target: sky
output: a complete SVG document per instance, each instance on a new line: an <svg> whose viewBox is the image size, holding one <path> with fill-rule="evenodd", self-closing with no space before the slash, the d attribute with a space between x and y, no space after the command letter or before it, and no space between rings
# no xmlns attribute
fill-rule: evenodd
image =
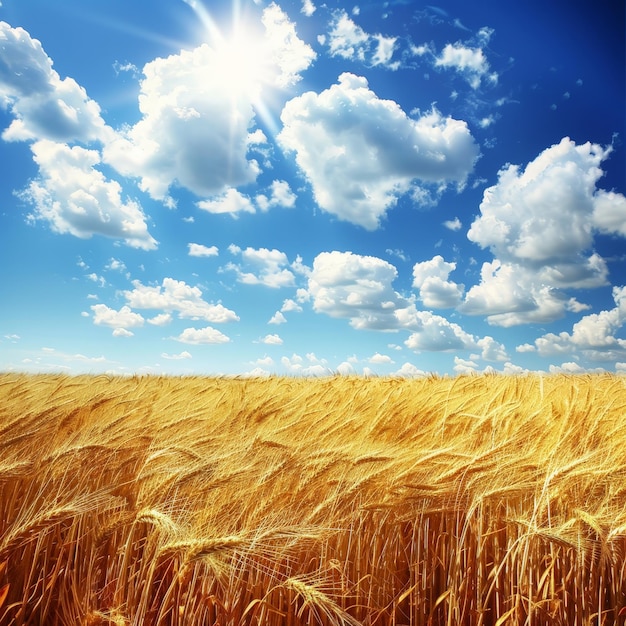
<svg viewBox="0 0 626 626"><path fill-rule="evenodd" d="M451 375L486 372L626 372L626 68L624 3L617 0L438 1L434 4L405 0L347 2L328 0L132 0L0 0L0 371L192 375Z"/></svg>

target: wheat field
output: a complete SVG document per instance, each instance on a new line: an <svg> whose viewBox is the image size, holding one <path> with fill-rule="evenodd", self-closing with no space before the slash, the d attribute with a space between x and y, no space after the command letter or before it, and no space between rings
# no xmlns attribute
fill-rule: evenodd
<svg viewBox="0 0 626 626"><path fill-rule="evenodd" d="M281 378L123 377L2 374L0 382L0 625L269 625L560 625L623 624L626 618L626 377L612 375L511 377L492 375L418 379L335 377L315 379Z"/></svg>

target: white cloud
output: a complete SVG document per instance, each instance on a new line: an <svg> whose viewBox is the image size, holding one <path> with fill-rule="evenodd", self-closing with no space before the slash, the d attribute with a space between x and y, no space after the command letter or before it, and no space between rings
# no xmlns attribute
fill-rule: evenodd
<svg viewBox="0 0 626 626"><path fill-rule="evenodd" d="M547 322L562 316L566 310L579 311L586 307L564 293L565 288L597 288L607 283L608 270L605 260L592 251L594 231L621 235L626 218L626 199L621 194L595 189L603 172L600 166L612 149L589 143L578 145L566 138L545 150L521 172L518 166L508 165L499 172L498 183L485 191L480 207L481 212L468 231L468 238L482 247L490 249L496 259L483 265L480 284L471 287L461 308L464 313L487 315L490 323L507 326L529 322Z"/></svg>
<svg viewBox="0 0 626 626"><path fill-rule="evenodd" d="M562 354L580 352L585 356L593 360L616 360L626 355L626 340L616 336L618 332L626 323L626 287L613 287L612 293L616 306L611 309L584 316L572 326L572 333L562 332L558 334L550 333L544 335L535 341L536 350L542 356L551 356Z"/></svg>
<svg viewBox="0 0 626 626"><path fill-rule="evenodd" d="M368 328L386 330L397 327L396 308L408 305L393 289L392 284L398 274L396 268L386 261L372 256L363 256L347 252L321 252L314 260L313 267L308 283L308 290L313 300L313 307L316 312L339 318L348 318L353 327L359 329Z"/></svg>
<svg viewBox="0 0 626 626"><path fill-rule="evenodd" d="M316 11L316 7L313 3L312 0L302 0L302 7L301 12L308 17L312 16L315 11Z"/></svg>
<svg viewBox="0 0 626 626"><path fill-rule="evenodd" d="M262 211L266 211L273 207L293 208L297 198L286 181L276 180L272 182L270 189L271 196L268 198L266 195L262 194L257 195L255 199L257 204Z"/></svg>
<svg viewBox="0 0 626 626"><path fill-rule="evenodd" d="M346 376L350 376L355 374L356 372L352 364L346 361L344 361L335 368L335 372L340 375Z"/></svg>
<svg viewBox="0 0 626 626"><path fill-rule="evenodd" d="M155 199L167 200L170 186L177 184L187 188L199 196L204 196L222 193L230 187L253 182L259 173L258 163L253 159L248 159L248 133L254 117L251 102L244 98L228 98L228 77L220 68L220 56L206 44L193 50L182 50L179 54L153 60L142 68L144 77L140 84L139 108L143 118L110 142L104 149L105 159L123 174L140 178L140 187Z"/></svg>
<svg viewBox="0 0 626 626"><path fill-rule="evenodd" d="M225 335L216 329L211 327L206 327L201 329L191 328L186 328L179 336L174 338L176 340L183 343L195 345L204 344L220 344L230 342L230 338Z"/></svg>
<svg viewBox="0 0 626 626"><path fill-rule="evenodd" d="M272 82L280 87L287 87L296 83L301 79L301 73L307 69L315 59L317 55L310 46L298 38L294 23L290 21L287 14L273 1L263 12L262 21L265 27L268 50L265 53L272 62L276 64L278 71ZM304 8L316 10L311 3L305 0Z"/></svg>
<svg viewBox="0 0 626 626"><path fill-rule="evenodd" d="M192 355L187 351L182 351L182 352L178 354L173 354L163 353L162 352L161 357L167 360L178 360L191 359Z"/></svg>
<svg viewBox="0 0 626 626"><path fill-rule="evenodd" d="M414 365L409 362L405 362L394 374L394 376L406 378L415 378L424 377L428 374Z"/></svg>
<svg viewBox="0 0 626 626"><path fill-rule="evenodd" d="M285 299L281 308L281 312L302 312L302 307L298 303L291 299Z"/></svg>
<svg viewBox="0 0 626 626"><path fill-rule="evenodd" d="M100 115L100 108L72 78L61 79L58 73L52 69L52 62L37 39L33 39L24 28L13 28L5 22L0 22L0 102L15 118L1 136L7 141L48 139L55 142L88 141L103 138L110 132Z"/></svg>
<svg viewBox="0 0 626 626"><path fill-rule="evenodd" d="M376 229L385 213L395 205L400 195L412 190L416 199L431 195L416 184L436 186L440 194L448 183L464 184L478 156L478 149L465 122L443 117L434 109L415 120L408 117L396 102L380 99L370 90L366 79L345 72L339 78L339 82L321 93L308 92L287 102L281 115L284 127L277 138L284 150L295 153L296 162L311 184L317 205L329 213L370 230Z"/></svg>
<svg viewBox="0 0 626 626"><path fill-rule="evenodd" d="M202 197L224 194L231 188L254 182L260 172L260 165L248 152L259 142L260 134L253 129L255 117L253 104L266 84L283 87L294 84L316 56L314 51L297 37L294 25L274 2L263 10L262 21L265 30L262 34L246 33L248 39L243 47L235 40L218 41L213 47L207 44L147 63L143 69L144 77L140 84L139 107L142 118L133 126L120 133L105 146L105 159L125 175L139 177L141 188L155 198L171 204L168 192L171 186L179 185ZM206 210L232 210L232 205L221 203L203 205Z"/></svg>
<svg viewBox="0 0 626 626"><path fill-rule="evenodd" d="M157 243L148 232L145 215L137 202L130 200L122 201L122 187L115 181L107 179L95 166L101 162L97 151L41 139L31 146L34 160L39 168L39 174L19 196L31 203L35 210L30 219L48 221L53 230L60 233L68 233L81 238L88 238L95 234L123 240L128 246L149 250L156 249Z"/></svg>
<svg viewBox="0 0 626 626"><path fill-rule="evenodd" d="M318 359L313 353L306 354L309 365L304 365L304 359L299 355L294 353L291 358L286 356L281 357L281 364L289 374L294 374L302 376L326 376L332 373L325 359Z"/></svg>
<svg viewBox="0 0 626 626"><path fill-rule="evenodd" d="M203 257L218 256L219 250L216 246L212 246L208 247L204 245L195 243L188 243L188 252L189 256L198 257Z"/></svg>
<svg viewBox="0 0 626 626"><path fill-rule="evenodd" d="M250 199L250 198L233 188L229 188L225 193L211 200L205 200L195 203L201 209L216 214L228 213L232 215L242 212L255 213L255 208Z"/></svg>
<svg viewBox="0 0 626 626"><path fill-rule="evenodd" d="M334 12L328 37L324 39L328 44L330 56L338 56L345 59L362 62L370 66L383 65L395 70L398 66L398 62L391 63L397 38L393 37L387 37L381 34L368 34L350 18L344 10L339 10Z"/></svg>
<svg viewBox="0 0 626 626"><path fill-rule="evenodd" d="M489 73L489 65L485 56L481 48L470 48L465 46L459 42L452 44L446 44L441 54L435 61L435 66L453 69L465 77L467 81L473 89L477 89L480 85L482 80L486 78L488 81L493 83L497 82L498 77L496 73Z"/></svg>
<svg viewBox="0 0 626 626"><path fill-rule="evenodd" d="M280 345L284 344L282 339L279 335L275 334L269 334L267 335L261 339L261 343L263 343L267 345Z"/></svg>
<svg viewBox="0 0 626 626"><path fill-rule="evenodd" d="M459 218L457 217L456 217L452 220L447 220L443 222L443 225L447 228L452 231L457 231L461 229L462 228L462 224Z"/></svg>
<svg viewBox="0 0 626 626"><path fill-rule="evenodd" d="M277 311L268 322L268 324L277 325L283 324L287 322L287 320L281 311Z"/></svg>
<svg viewBox="0 0 626 626"><path fill-rule="evenodd" d="M145 320L141 315L132 311L130 307L125 305L118 311L103 304L97 304L90 307L94 314L93 321L94 325L101 325L110 327L116 329L125 329L143 326ZM114 336L121 336L119 334Z"/></svg>
<svg viewBox="0 0 626 626"><path fill-rule="evenodd" d="M230 253L242 255L243 267L230 262L225 268L236 272L238 281L245 284L254 285L262 285L273 288L292 286L296 277L289 268L289 262L286 254L276 249L270 250L266 248L255 249L250 247L242 250L236 246L229 247ZM253 271L245 271L242 267L248 268Z"/></svg>
<svg viewBox="0 0 626 626"><path fill-rule="evenodd" d="M115 337L130 337L135 336L133 332L128 330L125 328L116 328L112 331L112 335Z"/></svg>
<svg viewBox="0 0 626 626"><path fill-rule="evenodd" d="M169 313L161 313L147 320L149 324L157 326L164 326L168 324L172 321L172 315Z"/></svg>
<svg viewBox="0 0 626 626"><path fill-rule="evenodd" d="M191 287L183 281L180 281L167 277L162 280L162 286L145 286L139 280L133 281L134 290L125 291L124 294L130 306L137 309L160 309L166 312L177 312L180 319L204 320L213 323L222 323L232 321L238 321L239 317L232 311L220 304L211 304L203 300L201 290L197 287Z"/></svg>
<svg viewBox="0 0 626 626"><path fill-rule="evenodd" d="M466 374L475 374L478 370L478 364L472 360L468 360L455 356L454 361L455 364L453 369L456 373L461 375Z"/></svg>
<svg viewBox="0 0 626 626"><path fill-rule="evenodd" d="M377 352L371 356L367 361L371 364L392 364L395 362L388 355L384 355Z"/></svg>
<svg viewBox="0 0 626 626"><path fill-rule="evenodd" d="M446 262L440 255L436 255L433 259L415 264L413 268L413 286L419 289L421 299L425 306L435 308L455 307L460 303L464 287L448 280L449 274L456 269L456 263Z"/></svg>
<svg viewBox="0 0 626 626"><path fill-rule="evenodd" d="M413 311L409 319L410 327L415 330L404 343L407 347L416 352L427 351L455 351L474 348L477 344L473 336L464 331L458 324L449 322L447 319L427 311Z"/></svg>
<svg viewBox="0 0 626 626"><path fill-rule="evenodd" d="M506 361L508 357L505 347L490 336L486 336L476 341L476 345L481 349L481 353L480 358L489 361Z"/></svg>

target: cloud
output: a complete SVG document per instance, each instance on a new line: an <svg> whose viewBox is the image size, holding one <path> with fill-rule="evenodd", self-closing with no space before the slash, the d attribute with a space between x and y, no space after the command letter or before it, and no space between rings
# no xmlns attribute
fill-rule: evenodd
<svg viewBox="0 0 626 626"><path fill-rule="evenodd" d="M302 0L302 7L301 12L308 17L312 16L315 11L316 11L316 7L313 3L312 0Z"/></svg>
<svg viewBox="0 0 626 626"><path fill-rule="evenodd" d="M255 199L257 204L262 211L266 211L273 207L293 208L297 198L286 181L276 180L271 183L270 190L271 195L268 199L267 195L261 194L257 195Z"/></svg>
<svg viewBox="0 0 626 626"><path fill-rule="evenodd" d="M111 334L115 337L130 337L134 336L134 333L124 328L115 328Z"/></svg>
<svg viewBox="0 0 626 626"><path fill-rule="evenodd" d="M414 378L423 377L427 376L427 373L419 369L414 365L406 361L395 373L394 371L394 376L405 378Z"/></svg>
<svg viewBox="0 0 626 626"><path fill-rule="evenodd" d="M250 198L233 188L229 188L225 193L211 200L198 201L196 204L200 209L216 214L230 213L232 215L242 212L255 213L255 208L250 199Z"/></svg>
<svg viewBox="0 0 626 626"><path fill-rule="evenodd" d="M459 218L457 217L456 217L452 220L447 220L443 222L443 225L447 228L452 231L457 231L461 229L462 228L462 224Z"/></svg>
<svg viewBox="0 0 626 626"><path fill-rule="evenodd" d="M100 108L72 78L61 79L58 73L52 69L52 62L37 39L33 39L24 28L13 28L5 22L0 22L0 102L15 118L1 136L7 141L18 141L47 139L55 142L88 141L102 139L110 132L100 115Z"/></svg>
<svg viewBox="0 0 626 626"><path fill-rule="evenodd" d="M211 304L202 299L202 291L197 287L191 287L186 282L167 277L162 280L162 286L146 286L137 280L132 282L134 289L125 291L124 296L131 307L138 309L159 309L168 313L177 312L179 318L184 319L204 320L213 323L222 323L239 320L239 318L233 311L228 309L221 304Z"/></svg>
<svg viewBox="0 0 626 626"><path fill-rule="evenodd" d="M275 334L268 334L263 338L261 339L261 343L263 343L267 345L280 345L284 344L282 339L279 335Z"/></svg>
<svg viewBox="0 0 626 626"><path fill-rule="evenodd" d="M238 282L250 285L262 285L273 288L292 286L296 277L289 268L289 262L286 254L276 249L270 250L266 248L255 249L250 247L242 250L236 246L230 246L229 249L232 254L237 254L241 256L243 264L239 265L232 263L227 264L224 269L236 271ZM243 267L252 270L246 272Z"/></svg>
<svg viewBox="0 0 626 626"><path fill-rule="evenodd" d="M275 64L278 70L276 77L271 81L280 88L291 86L300 81L302 72L306 70L316 58L316 54L310 46L298 38L294 23L290 21L287 14L273 1L263 12L262 21L266 31L266 37L268 49L266 53L268 58ZM305 1L303 8L310 12L309 16L315 9L311 2Z"/></svg>
<svg viewBox="0 0 626 626"><path fill-rule="evenodd" d="M498 77L497 73L489 73L489 65L481 48L470 48L465 46L459 42L453 44L447 43L441 54L435 61L435 67L451 68L463 76L474 90L481 86L481 80L486 79L492 83L497 82Z"/></svg>
<svg viewBox="0 0 626 626"><path fill-rule="evenodd" d="M281 311L277 311L268 322L268 324L277 325L279 325L287 322L287 320Z"/></svg>
<svg viewBox="0 0 626 626"><path fill-rule="evenodd" d="M90 307L93 312L93 324L105 326L115 329L114 336L128 336L133 335L126 329L139 327L143 326L145 320L141 315L132 311L130 307L125 305L118 311L103 304L97 304Z"/></svg>
<svg viewBox="0 0 626 626"><path fill-rule="evenodd" d="M409 326L416 329L404 343L407 347L416 352L429 351L455 351L474 348L477 344L475 338L463 330L458 324L452 323L440 316L427 311L413 311L407 321Z"/></svg>
<svg viewBox="0 0 626 626"><path fill-rule="evenodd" d="M331 56L338 56L345 59L362 62L369 66L386 66L394 70L399 66L398 62L391 62L396 45L397 37L387 37L381 34L370 35L353 21L344 10L338 10L334 12L328 36L325 40L328 45Z"/></svg>
<svg viewBox="0 0 626 626"><path fill-rule="evenodd" d="M392 364L395 362L388 355L384 355L377 352L369 358L368 361L371 364Z"/></svg>
<svg viewBox="0 0 626 626"><path fill-rule="evenodd" d="M220 344L230 342L230 338L216 329L209 326L200 329L192 328L186 328L178 337L172 338L177 341L188 344L196 345L203 344Z"/></svg>
<svg viewBox="0 0 626 626"><path fill-rule="evenodd" d="M448 280L449 274L456 269L456 263L447 263L440 255L436 255L433 259L415 264L413 268L413 286L419 289L421 299L425 306L432 308L456 307L462 300L463 286Z"/></svg>
<svg viewBox="0 0 626 626"><path fill-rule="evenodd" d="M485 263L481 271L481 282L470 289L460 310L468 314L487 315L490 323L506 326L530 322L547 322L561 317L566 310L579 311L586 307L567 295L564 290L600 287L607 284L608 270L605 260L592 250L594 233L600 232L624 236L623 225L626 221L626 200L623 195L597 189L597 183L602 175L601 163L608 157L612 149L589 143L577 145L567 137L545 150L521 171L518 166L508 165L499 172L497 184L485 190L479 214L469 229L467 238L494 253L494 261Z"/></svg>
<svg viewBox="0 0 626 626"><path fill-rule="evenodd" d="M228 98L228 77L220 68L219 54L205 43L193 50L183 50L178 54L156 59L146 64L143 69L144 78L140 83L139 107L142 118L134 125L123 131L105 146L104 159L125 175L139 178L141 188L155 199L167 201L170 186L177 184L190 190L198 196L208 196L225 192L229 188L253 182L260 171L258 163L248 157L249 144L248 140L249 130L254 118L254 112L249 98Z"/></svg>
<svg viewBox="0 0 626 626"><path fill-rule="evenodd" d="M182 351L182 352L178 354L173 354L163 353L162 352L161 357L167 360L178 360L191 359L192 355L187 351Z"/></svg>
<svg viewBox="0 0 626 626"><path fill-rule="evenodd" d="M137 202L130 200L122 201L122 188L116 181L107 179L95 166L101 162L97 151L41 139L31 146L34 160L39 168L39 174L20 194L21 198L33 205L34 211L30 219L47 221L55 232L68 233L80 238L88 238L95 234L123 240L130 247L151 250L157 247L157 241L149 234L144 213Z"/></svg>
<svg viewBox="0 0 626 626"><path fill-rule="evenodd" d="M562 332L558 334L548 333L535 340L535 347L540 356L552 356L579 352L589 359L605 361L616 360L626 357L626 340L616 336L618 332L626 323L626 287L613 287L612 292L616 307L584 316L572 326L572 333ZM521 346L517 349L523 348L526 352L531 346Z"/></svg>
<svg viewBox="0 0 626 626"><path fill-rule="evenodd" d="M294 84L316 56L313 49L297 37L294 25L274 2L262 11L263 34L250 33L243 53L237 42L220 41L213 47L207 44L163 58L155 59L144 66L138 102L141 118L136 124L122 131L104 147L105 160L125 175L139 178L141 188L154 198L172 204L168 189L176 184L201 197L227 194L218 201L208 201L200 206L206 210L234 212L232 189L255 181L260 172L260 165L249 153L264 135L254 130L255 113L253 105L266 85L285 87Z"/></svg>
<svg viewBox="0 0 626 626"><path fill-rule="evenodd" d="M326 376L332 373L327 363L326 359L318 359L312 352L305 355L309 365L304 365L304 358L299 355L294 353L292 357L282 356L281 363L286 370L288 374L294 374L304 376Z"/></svg>
<svg viewBox="0 0 626 626"><path fill-rule="evenodd" d="M352 327L359 329L367 328L385 330L397 327L396 309L409 304L393 290L392 284L397 276L397 269L387 261L371 256L363 256L347 252L332 251L320 253L314 260L311 274L308 281L308 290L312 299L314 311L338 318L348 318Z"/></svg>
<svg viewBox="0 0 626 626"><path fill-rule="evenodd" d="M204 245L195 243L188 243L188 252L189 256L198 257L203 257L218 256L219 250L216 246L212 246L208 247Z"/></svg>
<svg viewBox="0 0 626 626"><path fill-rule="evenodd" d="M161 313L147 320L149 324L157 326L164 326L168 324L172 321L172 315L169 313Z"/></svg>
<svg viewBox="0 0 626 626"><path fill-rule="evenodd" d="M316 203L324 210L342 219L372 230L376 229L388 210L394 206L401 195L411 191L416 199L430 195L427 186L436 186L436 194L441 193L449 183L464 184L478 156L478 148L465 122L443 117L434 109L415 120L408 117L396 102L380 99L370 90L366 79L345 72L339 78L339 82L321 93L308 92L287 102L280 117L284 126L277 139L286 152L295 152L296 163L311 183ZM416 181L427 187L419 187Z"/></svg>

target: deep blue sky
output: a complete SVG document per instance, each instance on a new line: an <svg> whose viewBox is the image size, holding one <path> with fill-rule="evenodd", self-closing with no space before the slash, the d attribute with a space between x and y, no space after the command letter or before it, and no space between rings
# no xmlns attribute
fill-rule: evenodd
<svg viewBox="0 0 626 626"><path fill-rule="evenodd" d="M625 22L623 2L366 2L173 0L169 2L2 0L0 7L0 285L0 370L180 374L451 374L475 371L626 371Z"/></svg>

